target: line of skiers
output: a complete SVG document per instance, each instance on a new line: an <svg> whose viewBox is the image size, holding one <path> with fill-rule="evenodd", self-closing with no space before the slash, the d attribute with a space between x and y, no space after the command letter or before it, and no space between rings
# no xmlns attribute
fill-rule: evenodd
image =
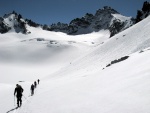
<svg viewBox="0 0 150 113"><path fill-rule="evenodd" d="M21 85L17 84L16 83L16 87L14 91L14 97L16 95L17 101L17 105L19 108L22 104L22 98L24 89L23 89ZM31 97L34 93L34 90L37 86L37 84L35 80L34 85L32 83L31 88ZM40 80L38 79L37 81L39 85Z"/></svg>
<svg viewBox="0 0 150 113"><path fill-rule="evenodd" d="M40 81L38 78L37 82L35 81L33 85L32 83L30 90L31 90L31 96L35 95L34 94L34 90L37 86L37 83L38 81L38 85Z"/></svg>

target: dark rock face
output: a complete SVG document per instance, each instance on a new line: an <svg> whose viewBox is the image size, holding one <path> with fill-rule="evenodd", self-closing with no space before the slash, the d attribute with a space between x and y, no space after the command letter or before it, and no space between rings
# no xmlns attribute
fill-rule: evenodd
<svg viewBox="0 0 150 113"><path fill-rule="evenodd" d="M137 13L136 19L136 23L144 19L148 16L150 15L150 2L145 1L143 4L142 10L138 10Z"/></svg>
<svg viewBox="0 0 150 113"><path fill-rule="evenodd" d="M11 28L7 26L7 24L3 22L4 19L0 17L0 33L4 33L8 32Z"/></svg>
<svg viewBox="0 0 150 113"><path fill-rule="evenodd" d="M29 21L29 19L25 19L26 23L30 26L34 27L38 27L42 25L39 24L34 22L30 19Z"/></svg>
<svg viewBox="0 0 150 113"><path fill-rule="evenodd" d="M57 24L53 24L49 27L48 25L47 28L49 31L63 32L68 31L68 24L63 24L65 23L58 22Z"/></svg>

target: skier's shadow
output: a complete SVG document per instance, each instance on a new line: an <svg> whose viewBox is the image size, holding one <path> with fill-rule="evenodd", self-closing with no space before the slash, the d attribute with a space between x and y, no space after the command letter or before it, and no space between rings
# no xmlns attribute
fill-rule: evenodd
<svg viewBox="0 0 150 113"><path fill-rule="evenodd" d="M5 113L8 113L17 109L19 107L14 107L16 108L13 108L10 110Z"/></svg>

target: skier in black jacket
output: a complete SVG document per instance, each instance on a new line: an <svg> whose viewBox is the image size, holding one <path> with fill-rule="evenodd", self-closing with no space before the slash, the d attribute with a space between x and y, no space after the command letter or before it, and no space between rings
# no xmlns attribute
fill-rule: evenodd
<svg viewBox="0 0 150 113"><path fill-rule="evenodd" d="M19 84L16 84L16 87L14 91L14 97L16 93L17 103L18 107L20 107L22 104L22 94L24 90Z"/></svg>
<svg viewBox="0 0 150 113"><path fill-rule="evenodd" d="M38 85L40 81L38 78L37 82L38 80Z"/></svg>
<svg viewBox="0 0 150 113"><path fill-rule="evenodd" d="M32 84L30 89L31 91L31 97L34 93L34 85Z"/></svg>
<svg viewBox="0 0 150 113"><path fill-rule="evenodd" d="M35 89L37 85L36 81L35 80L34 85Z"/></svg>

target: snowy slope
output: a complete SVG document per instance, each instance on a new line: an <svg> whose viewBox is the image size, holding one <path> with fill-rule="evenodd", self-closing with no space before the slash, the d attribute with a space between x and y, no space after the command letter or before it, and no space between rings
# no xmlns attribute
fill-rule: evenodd
<svg viewBox="0 0 150 113"><path fill-rule="evenodd" d="M92 73L100 69L101 69L105 68L107 64L108 64L112 61L120 58L124 56L129 55L137 51L139 51L150 46L150 42L149 44L150 39L149 38L150 34L149 30L150 24L149 25L150 16L143 21L137 24L122 32L101 44L94 50L88 55L80 59L76 62L73 62L72 65L69 66L67 70L72 70L71 73L67 71L66 72L66 67L54 74L59 76L59 73L63 73L63 75L75 75L75 76L81 73L83 73L83 74L87 72L90 73ZM89 65L87 67L87 64L91 64Z"/></svg>
<svg viewBox="0 0 150 113"><path fill-rule="evenodd" d="M10 94L13 90L14 86L9 86L3 85L2 88L5 88L5 95L0 96L4 98L1 112L4 112L12 110L11 112L18 113L50 113L48 112L58 113L63 112L68 113L72 112L73 113L83 112L84 113L92 113L90 112L99 113L99 112L106 113L144 113L148 113L150 108L149 87L150 85L149 80L150 78L149 73L149 67L150 59L149 61L150 53L150 49L146 49L145 52L140 53L138 52L130 56L127 60L120 63L114 65L102 71L97 72L93 74L89 74L76 77L60 77L56 79L50 79L46 81L42 81L38 87L34 96L32 97L28 97L29 93L29 85L30 83L26 82L22 84L25 89L23 100L23 104L22 108L15 110L12 109L16 107L13 104L13 98ZM4 101L6 94L8 95L7 99L8 101Z"/></svg>
<svg viewBox="0 0 150 113"><path fill-rule="evenodd" d="M109 39L109 32L107 31L103 31L95 33L85 35L75 36L77 37L71 36L69 36L63 33L57 33L53 32L45 31L40 28L36 28L30 27L28 25L28 29L33 32L32 33L27 35L12 33L14 32L6 34L8 35L2 34L1 33L0 44L0 54L1 52L0 59L0 70L5 75L0 81L1 82L6 82L12 80L13 83L17 79L18 82L21 78L24 82L28 77L33 79L36 77L40 77L40 78L54 72L58 70L66 65L70 65L71 62L87 54L105 40ZM16 75L17 77L12 78L11 75Z"/></svg>
<svg viewBox="0 0 150 113"><path fill-rule="evenodd" d="M137 53L133 55L127 60L111 67L103 71L100 71L96 73L92 74L84 73L87 75L82 75L75 77L66 77L54 79L47 80L47 82L43 81L40 85L34 97L29 98L30 102L26 102L24 106L17 112L22 113L50 113L48 112L58 113L62 112L67 113L105 113L148 113L150 106L149 88L150 84L149 82L150 78L149 73L150 75L149 67L150 59L149 61L150 54L150 50L144 53Z"/></svg>
<svg viewBox="0 0 150 113"><path fill-rule="evenodd" d="M18 113L82 113L148 113L150 109L150 99L149 95L150 91L150 81L149 83L150 75L149 67L150 47L149 43L150 29L150 16L144 20L128 29L109 39L109 31L104 31L83 35L75 36L71 36L61 33L49 32L30 27L31 34L27 35L11 33L0 35L0 70L1 74L0 87L0 96L1 100L0 105L0 113L10 113L8 112ZM23 100L23 104L21 108L15 110L13 92L15 85L19 80L25 90ZM30 94L30 85L39 78L41 79L40 84L36 90L34 97L28 97ZM112 61L127 55L130 56L127 60L120 62L109 67L105 66Z"/></svg>

